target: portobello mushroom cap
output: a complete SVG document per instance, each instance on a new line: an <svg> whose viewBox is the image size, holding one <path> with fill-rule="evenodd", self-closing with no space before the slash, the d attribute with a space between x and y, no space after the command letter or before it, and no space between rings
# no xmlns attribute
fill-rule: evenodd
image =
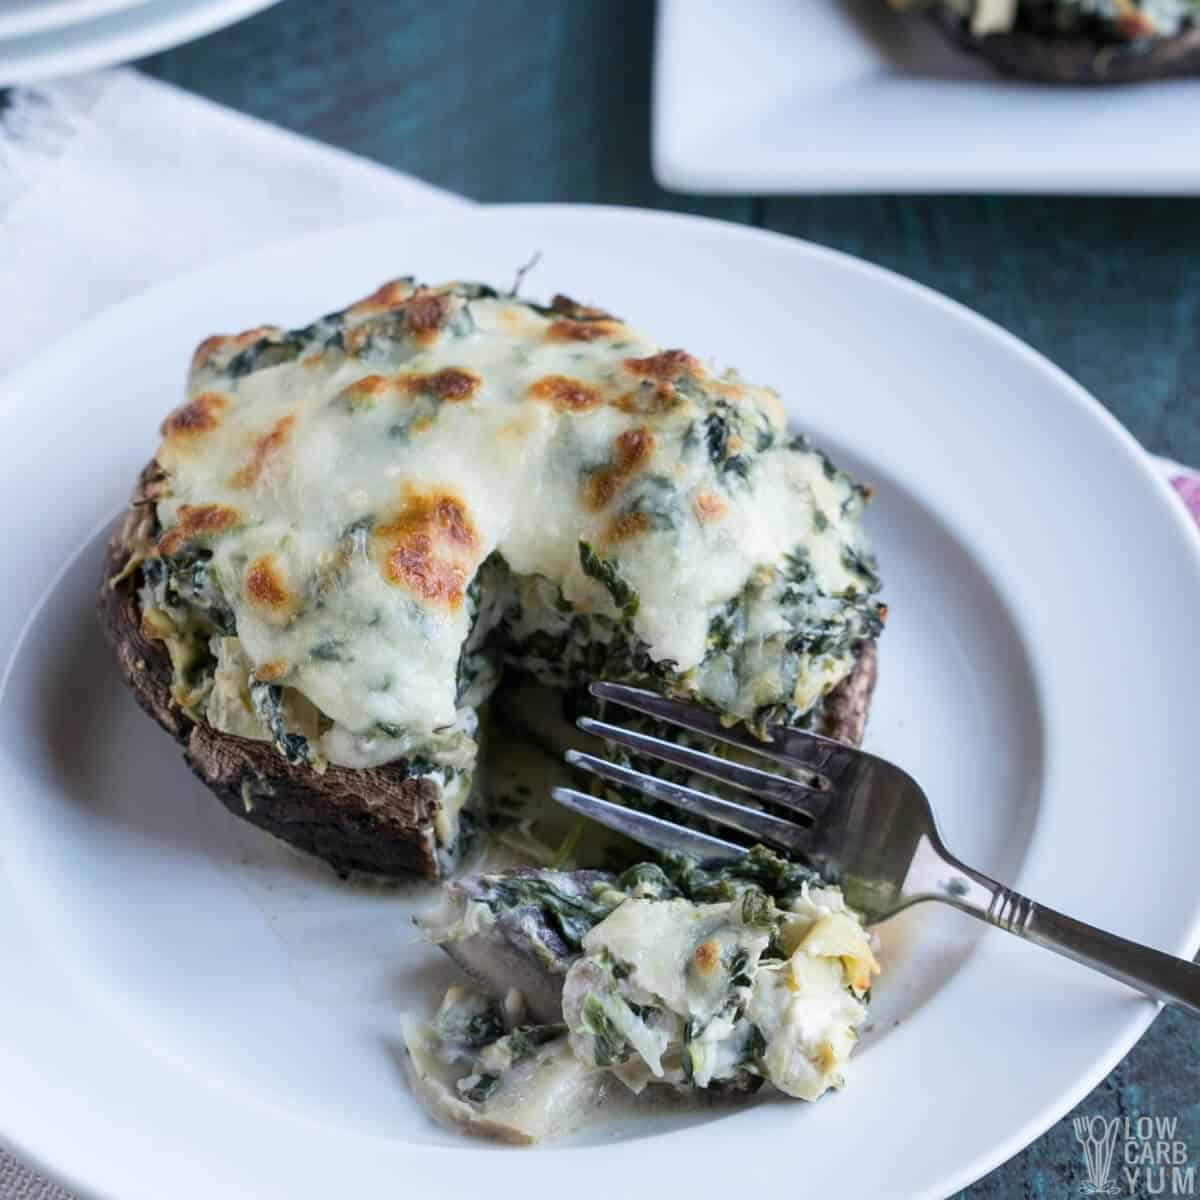
<svg viewBox="0 0 1200 1200"><path fill-rule="evenodd" d="M1037 82L1099 85L1141 82L1200 73L1200 26L1188 27L1173 35L1124 40L1081 33L1063 33L1017 30L977 36L971 33L968 19L943 5L933 9L927 14L951 42L979 56L1001 73Z"/></svg>
<svg viewBox="0 0 1200 1200"><path fill-rule="evenodd" d="M232 814L325 861L340 874L362 873L385 877L419 875L434 879L440 875L433 824L439 803L436 785L426 778L409 774L405 760L366 770L330 765L320 774L305 764L290 765L271 744L223 733L190 718L171 700L172 668L164 643L144 636L138 595L142 569L125 570L146 523L151 521L163 470L153 461L141 472L128 509L107 546L98 606L101 625L116 654L121 673L141 708L181 745L186 763ZM825 698L819 728L825 735L856 745L861 742L876 676L876 652L873 640L862 643L852 672Z"/></svg>

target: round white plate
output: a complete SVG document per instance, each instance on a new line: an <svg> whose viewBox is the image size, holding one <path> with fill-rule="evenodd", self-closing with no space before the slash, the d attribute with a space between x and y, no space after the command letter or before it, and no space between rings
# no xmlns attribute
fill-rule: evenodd
<svg viewBox="0 0 1200 1200"><path fill-rule="evenodd" d="M28 83L45 79L62 77L138 58L186 42L235 22L278 1L274 0L79 0L78 4L67 1L53 5L56 16L66 18L19 35L16 29L5 30L5 11L0 8L0 86ZM15 22L29 6L21 5L11 16Z"/></svg>
<svg viewBox="0 0 1200 1200"><path fill-rule="evenodd" d="M124 9L133 7L145 0L0 0L0 39L27 36L85 21Z"/></svg>
<svg viewBox="0 0 1200 1200"><path fill-rule="evenodd" d="M453 973L407 924L421 891L346 887L222 810L123 690L92 615L103 535L156 442L157 422L177 401L189 352L202 336L270 321L297 325L365 293L390 274L509 282L536 250L543 255L525 290L544 297L561 290L614 309L668 346L683 346L780 388L795 422L878 489L871 517L891 607L868 746L909 768L932 793L950 846L969 861L1078 916L1176 953L1192 955L1200 938L1200 899L1191 852L1200 838L1193 769L1200 571L1197 535L1130 437L1067 377L996 327L916 285L850 258L774 235L697 219L624 210L519 206L350 228L226 263L121 305L66 339L2 387L0 652L9 662L0 704L0 1135L22 1154L86 1193L115 1198L310 1197L387 1193L447 1197L673 1195L722 1200L765 1184L811 1195L940 1196L966 1184L1018 1150L1069 1108L1117 1062L1154 1015L1154 1005L1113 983L941 907L922 906L881 928L886 968L846 1092L812 1105L777 1100L683 1116L610 1120L569 1145L520 1153L467 1141L433 1126L411 1100L400 1071L399 1011L426 1008Z"/></svg>

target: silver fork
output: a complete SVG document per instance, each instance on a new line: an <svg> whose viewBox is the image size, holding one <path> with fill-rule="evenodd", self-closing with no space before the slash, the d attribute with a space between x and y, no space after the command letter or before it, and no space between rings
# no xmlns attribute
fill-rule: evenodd
<svg viewBox="0 0 1200 1200"><path fill-rule="evenodd" d="M628 786L689 815L736 830L757 842L803 860L840 883L847 900L870 923L878 922L921 900L941 900L1006 931L1096 969L1164 1003L1175 1003L1200 1016L1200 966L1095 928L1035 902L960 862L943 845L928 799L915 780L894 764L836 741L787 726L769 725L765 743L738 727L725 727L716 713L648 691L600 681L589 688L594 696L784 765L788 775L766 770L588 717L578 719L579 728L638 755L657 759L748 793L789 813L789 817L735 803L573 749L566 752L568 763L618 785ZM688 855L708 864L730 863L747 853L742 845L569 788L557 787L551 792L557 803L610 827L655 851Z"/></svg>

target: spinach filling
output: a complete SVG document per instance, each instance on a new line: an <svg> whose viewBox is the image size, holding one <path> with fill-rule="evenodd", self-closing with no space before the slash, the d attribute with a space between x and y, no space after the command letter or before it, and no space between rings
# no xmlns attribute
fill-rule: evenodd
<svg viewBox="0 0 1200 1200"><path fill-rule="evenodd" d="M566 872L524 869L478 876L472 880L470 899L485 906L495 916L519 912L527 929L539 928L554 940L556 955L578 954L586 934L628 898L660 900L685 899L697 904L740 902L740 918L746 926L769 928L775 907L786 907L808 887L824 883L818 871L784 858L758 844L737 862L708 868L683 855L660 855L657 862L640 861L619 872L585 870Z"/></svg>
<svg viewBox="0 0 1200 1200"><path fill-rule="evenodd" d="M521 1069L526 1064L535 1067L546 1051L565 1045L566 1027L560 1023L534 1024L515 1024L511 1013L492 997L469 989L454 987L447 994L430 1029L439 1063L455 1069L454 1091L459 1098L480 1110L507 1087L518 1092L522 1090Z"/></svg>
<svg viewBox="0 0 1200 1200"><path fill-rule="evenodd" d="M211 690L216 659L210 648L212 638L232 635L235 628L234 615L225 600L208 548L195 543L168 557L148 556L141 563L142 581L141 604L146 631L164 640L170 654L174 676L173 697L183 710L194 717L201 712Z"/></svg>
<svg viewBox="0 0 1200 1200"><path fill-rule="evenodd" d="M589 994L584 1003L582 1013L583 1026L594 1040L594 1064L599 1067L607 1067L626 1061L630 1053L629 1042L596 996Z"/></svg>
<svg viewBox="0 0 1200 1200"><path fill-rule="evenodd" d="M684 439L685 448L695 445L702 438L706 452L720 479L728 485L749 480L755 456L771 448L776 439L776 431L762 410L747 410L733 406L727 400L717 399L711 410L702 421L689 428Z"/></svg>
<svg viewBox="0 0 1200 1200"><path fill-rule="evenodd" d="M310 758L310 748L308 740L303 735L289 732L283 711L283 689L278 685L251 683L250 692L255 711L270 731L276 750L291 764L309 763Z"/></svg>
<svg viewBox="0 0 1200 1200"><path fill-rule="evenodd" d="M640 604L638 593L621 577L614 563L598 556L587 542L581 541L579 545L580 559L583 570L588 576L597 580L605 587L614 603L621 611L624 618L629 619L637 614Z"/></svg>
<svg viewBox="0 0 1200 1200"><path fill-rule="evenodd" d="M567 1027L562 1024L526 1025L517 1027L505 1035L498 1010L494 1006L488 1013L491 1024L498 1027L499 1033L495 1038L476 1043L478 1047L489 1051L487 1058L476 1065L482 1068L485 1061L495 1064L494 1069L478 1069L459 1083L459 1091L464 1099L475 1104L482 1104L494 1095L502 1084L504 1071L531 1059L544 1047L565 1036Z"/></svg>
<svg viewBox="0 0 1200 1200"><path fill-rule="evenodd" d="M527 909L538 915L543 938L552 942L555 955L567 955L580 952L583 938L590 929L607 915L623 897L618 883L616 895L600 878L599 886L587 889L570 889L560 886L543 874L514 872L510 874L483 876L480 881L480 890L473 898L484 904L496 915L513 910Z"/></svg>

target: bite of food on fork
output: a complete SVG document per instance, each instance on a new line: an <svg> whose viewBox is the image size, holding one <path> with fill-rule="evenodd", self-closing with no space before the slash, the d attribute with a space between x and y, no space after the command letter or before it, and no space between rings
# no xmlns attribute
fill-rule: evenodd
<svg viewBox="0 0 1200 1200"><path fill-rule="evenodd" d="M666 806L686 819L733 832L803 862L840 887L848 904L871 926L920 901L940 900L999 928L1100 971L1164 1003L1174 1003L1200 1016L1200 965L1111 934L1035 902L958 860L944 845L926 792L907 772L889 761L819 734L784 725L766 724L761 738L699 706L619 683L597 682L590 686L592 696L650 718L661 731L680 732L690 742L718 742L732 757L583 716L578 726L619 749L704 777L747 797L740 802L588 754L568 751L569 764ZM664 816L566 787L557 787L552 796L560 804L618 831L658 853L687 855L708 863L734 863L748 854L749 846ZM774 771L749 764L768 759Z"/></svg>

